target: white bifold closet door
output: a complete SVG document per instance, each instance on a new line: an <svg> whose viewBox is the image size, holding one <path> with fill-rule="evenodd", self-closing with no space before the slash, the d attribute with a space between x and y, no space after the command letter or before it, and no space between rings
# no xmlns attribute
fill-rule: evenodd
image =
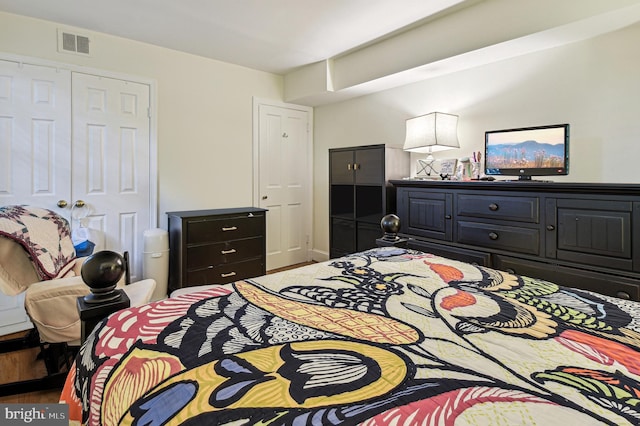
<svg viewBox="0 0 640 426"><path fill-rule="evenodd" d="M65 211L55 205L59 199L69 199L71 192L71 152L71 84L70 71L61 69L0 60L0 205L27 204L48 208L68 217ZM31 328L31 323L24 309L24 293L11 297L0 292L0 335L7 334Z"/></svg>
<svg viewBox="0 0 640 426"><path fill-rule="evenodd" d="M142 279L143 232L152 226L150 183L150 87L146 84L75 72L60 68L0 60L0 205L29 204L54 210L69 220L73 229L81 225L77 217L85 217L83 224L99 231L104 238L104 244L101 248L130 253L131 279ZM9 297L0 294L0 336L31 327L23 308L23 296Z"/></svg>
<svg viewBox="0 0 640 426"><path fill-rule="evenodd" d="M64 216L68 216L64 209L57 207L56 202L61 199L69 199L71 195L71 126L71 72L67 70L0 60L0 205L21 204L35 205L54 210Z"/></svg>
<svg viewBox="0 0 640 426"><path fill-rule="evenodd" d="M72 190L74 203L81 199L87 206L74 209L74 216L87 214L86 220L88 227L100 230L105 237L105 248L117 251L129 251L132 281L142 279L143 232L151 227L150 202L150 170L149 85L73 72L72 77L72 118L73 122L72 147Z"/></svg>

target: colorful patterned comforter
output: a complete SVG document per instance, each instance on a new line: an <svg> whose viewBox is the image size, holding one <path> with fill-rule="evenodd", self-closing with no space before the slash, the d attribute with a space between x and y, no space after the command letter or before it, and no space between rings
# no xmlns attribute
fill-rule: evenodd
<svg viewBox="0 0 640 426"><path fill-rule="evenodd" d="M640 303L626 301L405 249L383 248L276 274L238 282L117 312L99 325L82 348L62 394L62 401L70 404L71 417L91 425L232 424L297 425L430 425L499 425L640 424Z"/></svg>

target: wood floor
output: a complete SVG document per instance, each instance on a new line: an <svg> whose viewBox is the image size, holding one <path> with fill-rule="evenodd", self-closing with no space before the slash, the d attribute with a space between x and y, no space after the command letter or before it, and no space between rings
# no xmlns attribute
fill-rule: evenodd
<svg viewBox="0 0 640 426"><path fill-rule="evenodd" d="M39 352L39 348L33 348L4 354L0 354L0 383L9 383L17 381L40 378L46 374L46 368L43 361L36 359ZM57 403L62 389L56 389L50 390L0 397L0 403ZM268 273L274 273L306 265L313 262L310 262L268 271ZM22 332L4 336L0 336L0 340L20 337L27 332Z"/></svg>
<svg viewBox="0 0 640 426"><path fill-rule="evenodd" d="M46 376L46 368L43 361L37 359L40 349L37 347L23 350L0 354L0 383L10 383L12 382L40 378ZM51 403L58 402L61 391L61 389L56 389L0 397L0 403ZM22 332L4 336L0 336L0 340L22 337L27 332Z"/></svg>

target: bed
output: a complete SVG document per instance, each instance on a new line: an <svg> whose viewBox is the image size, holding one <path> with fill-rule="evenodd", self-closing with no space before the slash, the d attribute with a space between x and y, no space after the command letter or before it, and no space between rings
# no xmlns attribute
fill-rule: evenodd
<svg viewBox="0 0 640 426"><path fill-rule="evenodd" d="M640 420L640 303L613 298L402 248L386 247L243 281L206 288L114 314L99 324L84 344L67 379L60 401L69 404L71 420L91 425L232 424L296 425L395 425L638 424Z"/></svg>

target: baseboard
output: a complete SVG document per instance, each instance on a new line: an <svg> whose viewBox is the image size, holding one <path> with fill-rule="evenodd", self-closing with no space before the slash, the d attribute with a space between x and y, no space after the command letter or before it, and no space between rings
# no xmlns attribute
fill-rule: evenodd
<svg viewBox="0 0 640 426"><path fill-rule="evenodd" d="M329 253L321 250L313 249L311 252L312 260L316 262L323 262L329 260Z"/></svg>

